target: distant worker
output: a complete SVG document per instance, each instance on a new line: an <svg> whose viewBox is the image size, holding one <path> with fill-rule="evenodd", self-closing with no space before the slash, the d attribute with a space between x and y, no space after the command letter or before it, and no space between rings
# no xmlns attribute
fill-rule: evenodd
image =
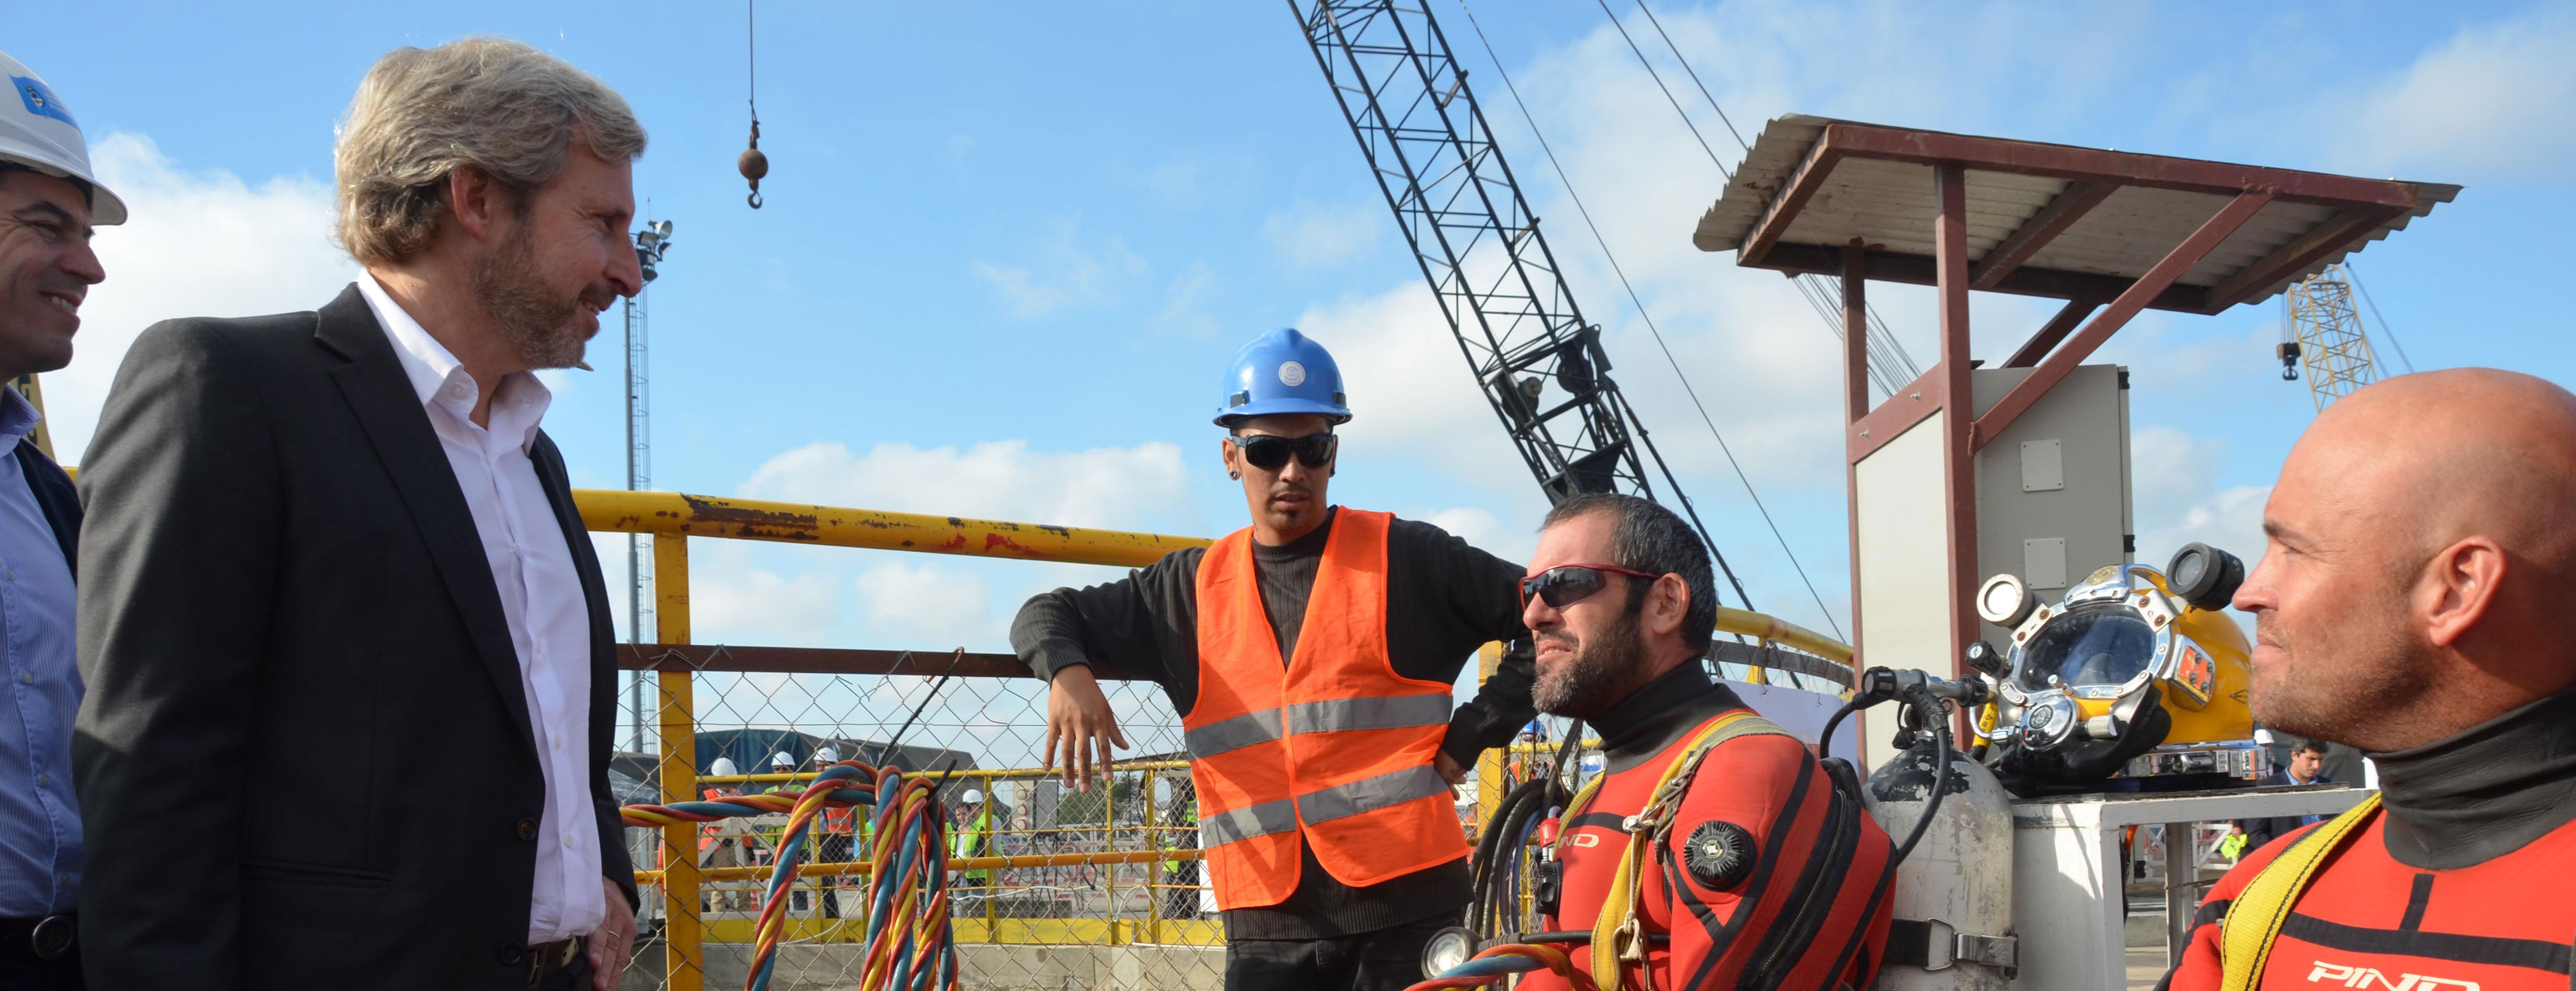
<svg viewBox="0 0 2576 991"><path fill-rule="evenodd" d="M1564 810L1555 853L1563 866L1561 894L1542 929L1618 935L1563 946L1601 988L1870 988L1885 952L1893 904L1884 896L1894 847L1858 799L1833 783L1803 742L1759 717L1704 669L1718 610L1710 560L1698 535L1668 509L1632 495L1582 495L1558 504L1547 516L1521 591L1537 648L1536 704L1545 712L1582 719L1600 735L1608 769ZM1544 971L1522 978L1520 988L1559 991L1567 981ZM1644 946L1642 966L1620 964L1619 942ZM1633 849L1623 822L1634 820L1656 850ZM1687 776L1688 789L1666 798L1664 784Z"/></svg>
<svg viewBox="0 0 2576 991"><path fill-rule="evenodd" d="M1172 800L1162 841L1165 848L1175 850L1197 850L1200 844L1198 807L1194 788L1187 775L1173 775L1168 780ZM1163 863L1164 917L1174 919L1195 919L1199 917L1200 862L1196 859L1170 859Z"/></svg>
<svg viewBox="0 0 2576 991"><path fill-rule="evenodd" d="M961 794L958 821L951 834L950 860L960 860L993 856L992 847L993 820L980 789L968 788ZM990 897L992 871L988 868L976 868L962 872L962 886L973 890L966 893L980 897Z"/></svg>
<svg viewBox="0 0 2576 991"><path fill-rule="evenodd" d="M2393 376L2328 405L2290 452L2264 511L2267 551L2233 599L2257 618L2249 700L2256 719L2280 732L2351 745L2376 762L2380 791L2347 814L2300 829L2248 855L2210 891L2169 987L2183 991L2405 987L2425 991L2565 989L2576 914L2576 662L2576 640L2567 633L2576 600L2576 397L2554 383L2516 373L2468 368Z"/></svg>
<svg viewBox="0 0 2576 991"><path fill-rule="evenodd" d="M2323 740L2307 739L2292 745L2288 766L2267 776L2261 784L2275 786L2298 786L2331 783L2331 779L2323 774L2323 766L2329 747ZM2257 850L2279 837L2328 817L2309 815L2244 820L2242 852Z"/></svg>
<svg viewBox="0 0 2576 991"><path fill-rule="evenodd" d="M1451 710L1450 687L1481 644L1525 638L1511 584L1520 570L1428 524L1328 504L1327 487L1337 465L1338 426L1351 419L1338 366L1322 346L1292 329L1269 333L1242 348L1228 365L1215 415L1225 470L1243 486L1252 524L1205 547L1176 551L1118 582L1039 595L1022 607L1011 633L1015 650L1040 678L1050 679L1046 765L1062 760L1066 785L1084 787L1126 742L1089 666L1095 661L1161 685L1183 722L1205 837L1205 870L1228 932L1226 987L1231 991L1271 988L1397 988L1419 979L1419 950L1467 904L1470 870L1450 791L1482 750L1504 744L1530 716L1526 653L1510 653L1473 701Z"/></svg>
<svg viewBox="0 0 2576 991"><path fill-rule="evenodd" d="M817 849L816 863L850 863L853 858L856 819L866 810L858 805L838 808L826 808L819 823L820 839ZM818 773L841 761L836 748L828 745L816 750L814 763ZM822 902L823 915L827 918L840 918L839 896L829 892ZM835 875L823 882L827 892L847 886L849 875Z"/></svg>
<svg viewBox="0 0 2576 991"><path fill-rule="evenodd" d="M377 991L613 988L632 948L637 891L609 769L619 712L615 635L598 557L573 503L565 459L540 424L552 398L537 370L576 366L608 307L642 289L639 261L625 234L634 210L632 170L647 137L625 100L594 77L521 42L477 37L426 50L399 47L371 66L335 132L337 238L363 271L319 312L167 320L142 331L124 357L84 458L79 662L88 687L72 755L91 835L80 932L93 985L118 989L284 989L361 986ZM173 811L186 810L187 842L172 843Z"/></svg>
<svg viewBox="0 0 2576 991"><path fill-rule="evenodd" d="M750 850L751 838L741 825L744 819L726 818L702 825L699 844L701 868L753 866L756 861ZM743 909L740 881L713 882L722 893L720 898L701 899L722 910L735 911ZM701 797L711 801L722 797L744 794L737 781L705 787ZM741 773L729 758L717 757L710 765L708 775L712 777L732 777Z"/></svg>
<svg viewBox="0 0 2576 991"><path fill-rule="evenodd" d="M784 845L787 814L767 816L768 824L760 828L764 849L760 856L762 864L774 864ZM770 782L760 793L793 797L801 795L807 787L807 782L792 779ZM769 770L771 775L792 775L796 773L797 759L788 751L778 751L772 757ZM810 909L810 902L802 885L791 892L790 905L796 912ZM815 847L809 844L807 863L812 863L811 855Z"/></svg>
<svg viewBox="0 0 2576 991"><path fill-rule="evenodd" d="M93 228L123 223L125 205L93 178L83 134L66 106L33 70L0 52L0 70L12 79L16 98L0 100L0 274L9 289L0 300L0 460L0 561L8 570L0 592L0 642L5 642L6 704L0 704L0 987L48 991L76 991L84 986L75 933L83 863L83 827L72 765L73 722L84 692L75 657L75 593L73 567L82 512L71 480L32 439L42 414L7 381L68 366L86 293L107 274L91 245Z"/></svg>

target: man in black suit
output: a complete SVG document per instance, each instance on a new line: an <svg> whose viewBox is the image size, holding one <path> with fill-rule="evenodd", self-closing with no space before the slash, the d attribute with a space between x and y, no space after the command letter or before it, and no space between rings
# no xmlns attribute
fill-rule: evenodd
<svg viewBox="0 0 2576 991"><path fill-rule="evenodd" d="M2322 770L2329 747L2323 740L2307 739L2293 746L2287 768L2275 771L2260 783L2266 786L2291 786L2332 783ZM2247 837L2242 854L2250 854L2274 839L2324 817L2318 816L2286 816L2242 821L2238 824Z"/></svg>
<svg viewBox="0 0 2576 991"><path fill-rule="evenodd" d="M364 78L336 146L340 240L367 271L319 313L161 322L138 337L116 378L81 478L87 518L79 621L81 669L90 687L73 752L92 832L81 918L85 963L97 987L171 989L610 989L634 937L635 887L607 774L616 709L609 607L599 566L571 500L563 458L537 425L551 397L532 370L574 365L615 298L640 290L639 262L625 235L633 212L631 166L646 138L623 99L593 77L518 42L481 39L389 53Z"/></svg>

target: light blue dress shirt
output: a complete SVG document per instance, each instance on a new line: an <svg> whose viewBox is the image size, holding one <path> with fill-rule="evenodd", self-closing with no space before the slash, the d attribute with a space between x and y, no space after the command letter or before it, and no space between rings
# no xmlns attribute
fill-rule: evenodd
<svg viewBox="0 0 2576 991"><path fill-rule="evenodd" d="M30 490L14 448L40 417L16 389L0 387L0 659L7 704L0 706L0 917L29 918L71 911L76 904L83 859L83 840L69 757L73 720L84 692L75 663L75 585L58 540Z"/></svg>

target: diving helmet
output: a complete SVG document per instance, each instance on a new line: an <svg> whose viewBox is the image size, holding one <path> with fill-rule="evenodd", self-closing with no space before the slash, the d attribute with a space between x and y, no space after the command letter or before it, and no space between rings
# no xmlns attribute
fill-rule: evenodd
<svg viewBox="0 0 2576 991"><path fill-rule="evenodd" d="M1996 575L1979 588L1976 601L1981 617L2012 632L1998 671L1988 671L1997 696L1992 721L1979 727L1998 777L2018 795L2100 790L2114 777L2171 783L2137 787L2207 787L2257 779L2268 769L2255 742L2248 703L2248 643L2241 629L2222 611L2244 578L2243 562L2223 551L2195 542L2178 551L2165 571L2127 562L2103 567L2067 590L2058 605L2042 605L2016 575Z"/></svg>

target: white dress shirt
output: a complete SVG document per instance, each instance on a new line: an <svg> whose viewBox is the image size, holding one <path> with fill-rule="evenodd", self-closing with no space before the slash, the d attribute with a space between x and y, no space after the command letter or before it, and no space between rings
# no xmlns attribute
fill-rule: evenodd
<svg viewBox="0 0 2576 991"><path fill-rule="evenodd" d="M546 785L527 938L529 945L590 933L605 919L603 870L589 780L588 749L591 625L570 546L528 454L551 396L536 376L522 371L502 377L489 411L489 429L471 421L479 387L454 356L424 329L368 275L356 282L384 329L450 463L474 522L507 622Z"/></svg>

